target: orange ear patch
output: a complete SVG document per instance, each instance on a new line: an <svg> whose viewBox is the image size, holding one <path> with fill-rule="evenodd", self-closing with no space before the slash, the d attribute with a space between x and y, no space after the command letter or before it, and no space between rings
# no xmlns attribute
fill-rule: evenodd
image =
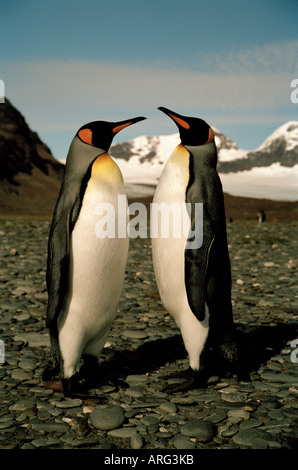
<svg viewBox="0 0 298 470"><path fill-rule="evenodd" d="M128 122L130 123L123 124L118 126L114 128L113 129L113 133L115 134L117 133L126 127L132 124L132 122Z"/></svg>
<svg viewBox="0 0 298 470"><path fill-rule="evenodd" d="M177 117L171 114L169 114L170 117L181 126L186 129L189 129L190 127L190 125L185 121L180 118Z"/></svg>
<svg viewBox="0 0 298 470"><path fill-rule="evenodd" d="M92 145L92 131L89 129L88 128L80 130L78 134L81 140L86 143Z"/></svg>
<svg viewBox="0 0 298 470"><path fill-rule="evenodd" d="M213 141L214 139L214 133L211 127L209 128L209 132L208 141L205 143L207 144Z"/></svg>

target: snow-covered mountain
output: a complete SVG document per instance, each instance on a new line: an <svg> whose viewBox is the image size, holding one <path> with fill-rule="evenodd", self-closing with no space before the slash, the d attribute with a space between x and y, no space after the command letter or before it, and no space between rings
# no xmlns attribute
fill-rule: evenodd
<svg viewBox="0 0 298 470"><path fill-rule="evenodd" d="M223 173L239 171L249 170L255 167L267 167L277 163L284 167L292 167L298 163L298 121L291 121L281 126L268 137L259 148L253 151L246 152L245 158L241 160L237 159L230 161L219 160L219 171Z"/></svg>
<svg viewBox="0 0 298 470"><path fill-rule="evenodd" d="M298 121L290 121L280 127L269 136L259 148L253 151L248 151L238 148L236 144L218 130L214 129L216 146L218 151L218 169L222 182L224 191L232 195L277 200L298 201ZM180 141L178 133L173 135L153 136L142 136L126 142L112 145L110 151L121 170L123 174L129 197L136 197L152 195L163 168L171 153Z"/></svg>

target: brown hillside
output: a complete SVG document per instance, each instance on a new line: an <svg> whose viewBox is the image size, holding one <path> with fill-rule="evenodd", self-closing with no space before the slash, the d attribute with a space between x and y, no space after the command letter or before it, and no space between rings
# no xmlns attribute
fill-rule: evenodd
<svg viewBox="0 0 298 470"><path fill-rule="evenodd" d="M53 157L50 150L29 127L21 113L6 99L6 103L0 104L0 214L5 215L47 215L52 213L64 172L64 166Z"/></svg>

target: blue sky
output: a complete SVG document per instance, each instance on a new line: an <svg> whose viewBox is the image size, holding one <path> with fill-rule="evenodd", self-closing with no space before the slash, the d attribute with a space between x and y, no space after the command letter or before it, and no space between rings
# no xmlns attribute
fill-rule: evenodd
<svg viewBox="0 0 298 470"><path fill-rule="evenodd" d="M79 127L87 122L99 119L116 121L144 114L148 119L120 132L114 141L125 141L139 135L158 135L175 133L177 129L171 120L157 110L157 106L164 106L186 115L201 117L233 139L241 149L255 149L278 127L288 120L298 120L298 105L290 102L291 81L298 76L298 5L296 0L166 0L1 0L0 37L2 47L0 53L0 78L4 80L6 95L24 115L28 123L49 146L56 158L65 158L71 139Z"/></svg>

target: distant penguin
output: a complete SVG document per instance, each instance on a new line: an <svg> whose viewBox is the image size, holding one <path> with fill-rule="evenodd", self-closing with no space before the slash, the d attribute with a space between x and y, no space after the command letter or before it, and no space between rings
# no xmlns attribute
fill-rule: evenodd
<svg viewBox="0 0 298 470"><path fill-rule="evenodd" d="M49 235L47 277L48 300L46 321L50 332L51 350L51 358L42 376L45 381L57 376L61 377L65 395L73 395L83 381L78 370L80 359L84 358L84 371L93 375L98 365L98 358L105 344L110 328L115 316L122 289L127 258L129 240L127 234L123 237L100 237L96 231L96 226L99 219L96 208L102 203L112 204L115 209L114 221L109 221L117 225L118 196L123 195L127 203L122 175L118 167L108 153L109 148L115 135L125 128L146 118L139 117L118 122L95 121L82 126L74 137L70 146L66 162L65 173L55 210Z"/></svg>
<svg viewBox="0 0 298 470"><path fill-rule="evenodd" d="M224 363L237 365L238 357L231 303L231 273L227 242L224 202L222 187L216 168L217 162L217 152L212 128L203 120L196 118L183 116L161 106L159 109L171 118L177 125L180 133L181 143L174 149L163 170L154 195L153 203L177 204L181 206L187 203L191 209L188 213L188 228L194 233L196 219L195 212L195 203L203 203L202 208L203 221L201 246L195 248L186 246L190 232L182 237L152 237L152 253L156 280L161 299L165 308L173 317L181 332L185 347L189 356L190 369L185 373L186 383L167 387L169 391L181 391L206 381L209 372L206 368L208 353L207 343L221 355Z"/></svg>
<svg viewBox="0 0 298 470"><path fill-rule="evenodd" d="M265 210L259 210L257 213L258 219L258 223L260 224L266 221L266 215L264 211Z"/></svg>

